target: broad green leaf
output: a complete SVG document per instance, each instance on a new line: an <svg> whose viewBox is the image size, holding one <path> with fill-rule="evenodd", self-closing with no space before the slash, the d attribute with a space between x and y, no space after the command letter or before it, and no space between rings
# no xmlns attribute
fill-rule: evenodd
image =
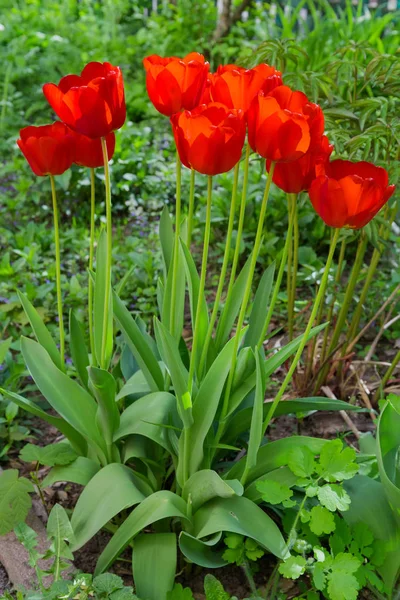
<svg viewBox="0 0 400 600"><path fill-rule="evenodd" d="M140 597L149 600L166 600L168 592L172 590L174 586L177 561L177 542L175 533L156 533L154 534L143 534L138 536L134 541L132 557L132 565L134 576L135 590ZM154 567L157 566L157 576L154 576Z"/></svg>
<svg viewBox="0 0 400 600"><path fill-rule="evenodd" d="M204 581L204 589L206 596L207 600L232 600L229 594L225 592L223 585L216 578L210 574L206 574Z"/></svg>
<svg viewBox="0 0 400 600"><path fill-rule="evenodd" d="M85 340L81 326L74 314L72 310L70 312L70 346L72 359L80 380L87 390L88 384L88 376L87 367L90 365L88 352Z"/></svg>
<svg viewBox="0 0 400 600"><path fill-rule="evenodd" d="M187 587L183 588L182 584L176 583L172 591L167 594L167 600L194 600L194 597L190 588Z"/></svg>
<svg viewBox="0 0 400 600"><path fill-rule="evenodd" d="M270 479L266 478L257 482L257 488L260 493L263 500L268 503L273 505L280 504L284 501L289 499L293 496L293 492L290 487L277 481Z"/></svg>
<svg viewBox="0 0 400 600"><path fill-rule="evenodd" d="M47 413L36 406L35 403L30 400L25 398L18 394L0 388L0 393L11 400L21 408L50 424L60 431L69 441L78 454L85 456L87 452L87 443L84 437L65 420L60 417L56 417Z"/></svg>
<svg viewBox="0 0 400 600"><path fill-rule="evenodd" d="M150 393L151 390L143 372L140 370L132 374L125 384L117 395L116 399L118 401L127 396L135 396L140 397Z"/></svg>
<svg viewBox="0 0 400 600"><path fill-rule="evenodd" d="M3 363L6 357L8 351L13 341L12 337L9 337L8 339L0 341L0 365Z"/></svg>
<svg viewBox="0 0 400 600"><path fill-rule="evenodd" d="M305 558L301 556L291 556L279 566L279 572L284 578L296 580L302 575L303 575L306 569L307 562Z"/></svg>
<svg viewBox="0 0 400 600"><path fill-rule="evenodd" d="M179 540L179 546L182 553L193 563L206 568L219 568L229 563L222 557L222 552L214 551L210 548L221 540L221 533L218 533L205 541L198 539L183 531L180 535Z"/></svg>
<svg viewBox="0 0 400 600"><path fill-rule="evenodd" d="M106 338L105 367L107 370L111 360L113 346L113 321L111 291L111 281L109 286L110 290L110 294L109 298L105 299L106 289L106 284L108 275L106 267L107 255L107 237L106 232L103 228L101 232L98 240L96 258L96 274L94 286L94 302L93 317L94 339L94 347L96 364L100 364L102 353L102 345L104 325L106 328ZM108 322L104 323L104 316L105 306L108 306L107 321Z"/></svg>
<svg viewBox="0 0 400 600"><path fill-rule="evenodd" d="M388 500L392 507L397 520L400 526L400 482L398 462L398 458L400 451L400 412L396 396L390 395L388 401L382 411L378 422L377 437L377 457L380 477Z"/></svg>
<svg viewBox="0 0 400 600"><path fill-rule="evenodd" d="M261 546L279 558L284 559L290 555L282 534L273 520L259 507L247 498L236 496L228 499L217 498L210 501L199 509L194 516L194 535L200 539L222 531L236 533L252 538Z"/></svg>
<svg viewBox="0 0 400 600"><path fill-rule="evenodd" d="M304 478L310 477L314 473L316 465L314 453L306 446L300 446L300 447L291 451L289 455L288 465L290 469L296 476Z"/></svg>
<svg viewBox="0 0 400 600"><path fill-rule="evenodd" d="M275 263L272 263L263 274L260 281L256 292L249 319L249 327L243 342L244 346L250 346L252 349L256 347L259 341L261 333L263 330L269 308L269 300L274 279Z"/></svg>
<svg viewBox="0 0 400 600"><path fill-rule="evenodd" d="M266 382L263 366L263 359L262 352L255 350L256 368L256 383L255 398L252 412L252 416L250 428L249 440L246 458L245 474L256 465L258 451L260 447L263 436L263 408L265 396Z"/></svg>
<svg viewBox="0 0 400 600"><path fill-rule="evenodd" d="M93 588L97 595L102 598L111 596L111 599L115 597L110 595L124 588L124 583L122 578L115 574L111 573L104 573L94 578L93 583Z"/></svg>
<svg viewBox="0 0 400 600"><path fill-rule="evenodd" d="M76 382L63 373L54 365L45 349L36 342L27 338L21 337L21 347L23 356L29 371L41 392L52 407L75 429L83 436L95 444L100 453L104 451L105 445L96 424L96 403L90 394Z"/></svg>
<svg viewBox="0 0 400 600"><path fill-rule="evenodd" d="M148 526L160 520L171 518L178 518L182 520L187 520L186 511L186 504L182 498L167 490L163 490L155 493L148 497L139 504L124 521L101 554L96 565L95 576L108 569L109 567L135 536Z"/></svg>
<svg viewBox="0 0 400 600"><path fill-rule="evenodd" d="M43 322L41 317L25 295L18 291L17 291L20 301L32 327L36 338L40 345L46 350L54 364L62 371L63 367L60 354L56 344L47 328Z"/></svg>
<svg viewBox="0 0 400 600"><path fill-rule="evenodd" d="M227 482L221 479L219 475L214 470L201 470L192 475L185 484L182 492L182 496L185 501L189 502L189 496L192 506L192 511L195 512L204 504L211 499L215 497L228 498L237 494L236 490ZM243 488L239 482L235 482L239 487L240 496L243 494Z"/></svg>
<svg viewBox="0 0 400 600"><path fill-rule="evenodd" d="M55 504L50 512L46 529L48 537L53 541L54 548L54 552L57 558L64 557L72 560L73 556L69 547L66 543L72 544L74 541L74 533L68 516L64 508L60 504Z"/></svg>
<svg viewBox="0 0 400 600"><path fill-rule="evenodd" d="M19 476L17 469L9 469L0 473L0 513L1 517L0 524L0 536L12 531L18 523L25 521L31 506L31 498L29 494L35 491L32 483L27 479Z"/></svg>
<svg viewBox="0 0 400 600"><path fill-rule="evenodd" d="M20 458L26 462L38 462L43 465L49 466L62 465L68 465L78 458L76 453L72 448L68 442L60 442L58 443L50 444L46 446L40 446L32 444L26 444L20 453Z"/></svg>
<svg viewBox="0 0 400 600"><path fill-rule="evenodd" d="M126 342L135 358L147 381L151 390L156 391L164 389L164 377L157 360L149 343L130 313L118 296L113 292L113 299L114 316L124 336Z"/></svg>
<svg viewBox="0 0 400 600"><path fill-rule="evenodd" d="M121 464L114 463L108 465L99 471L89 482L80 496L73 512L71 522L75 537L72 549L74 551L80 548L90 539L111 519L123 510L141 502L145 497L146 489L142 481L134 473L131 469Z"/></svg>
<svg viewBox="0 0 400 600"><path fill-rule="evenodd" d="M319 536L333 532L336 528L334 518L331 512L326 508L322 506L314 506L311 510L311 516L309 524L312 532Z"/></svg>
<svg viewBox="0 0 400 600"><path fill-rule="evenodd" d="M358 472L359 468L355 462L356 456L355 450L347 446L343 448L343 442L339 439L335 439L327 442L321 450L320 455L319 464L317 467L317 472L325 481L330 482L340 481L350 479Z"/></svg>
<svg viewBox="0 0 400 600"><path fill-rule="evenodd" d="M109 456L111 459L111 447L113 443L113 435L119 426L120 420L120 416L116 401L116 382L114 378L109 372L99 368L93 367L88 367L89 381L89 386L95 397L98 403L96 418L96 423L106 443Z"/></svg>
<svg viewBox="0 0 400 600"><path fill-rule="evenodd" d="M351 502L351 500L349 496L342 486L335 484L328 484L318 487L317 497L321 504L329 510L333 512L338 511L342 512L348 510Z"/></svg>
<svg viewBox="0 0 400 600"><path fill-rule="evenodd" d="M284 466L268 472L258 479L254 480L246 489L244 495L252 501L257 503L261 501L262 497L262 493L259 488L259 483L262 483L266 479L273 482L277 482L280 486L284 486L290 488L296 484L298 477L294 475L288 467Z"/></svg>
<svg viewBox="0 0 400 600"><path fill-rule="evenodd" d="M50 470L50 471L42 482L43 487L51 486L54 482L71 482L86 486L89 482L100 469L100 464L88 458L80 456L73 462L66 466L57 466Z"/></svg>
<svg viewBox="0 0 400 600"><path fill-rule="evenodd" d="M156 392L142 397L136 401L123 411L120 421L120 425L114 435L114 440L116 441L128 435L136 434L144 436L154 441L172 453L172 449L169 440L166 426L177 420L176 403L176 398L171 394L167 392Z"/></svg>
<svg viewBox="0 0 400 600"><path fill-rule="evenodd" d="M161 321L169 331L172 312L174 316L174 330L170 333L174 339L179 340L182 332L184 319L185 289L185 270L182 250L180 245L178 245L178 256L176 265L177 269L175 282L173 282L174 268L174 255L172 259L165 284L162 306ZM176 292L174 305L172 307L172 286L176 285Z"/></svg>

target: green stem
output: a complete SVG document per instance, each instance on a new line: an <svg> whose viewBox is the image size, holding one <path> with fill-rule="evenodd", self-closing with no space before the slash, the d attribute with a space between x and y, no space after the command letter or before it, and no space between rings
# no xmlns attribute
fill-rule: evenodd
<svg viewBox="0 0 400 600"><path fill-rule="evenodd" d="M55 249L56 261L56 279L57 301L58 310L59 328L60 347L61 363L64 369L65 365L65 337L63 315L62 295L61 286L61 271L60 248L59 221L55 182L53 175L50 175L53 208L54 230Z"/></svg>
<svg viewBox="0 0 400 600"><path fill-rule="evenodd" d="M399 350L385 374L382 380L378 390L380 395L382 395L384 391L386 385L400 361L400 350Z"/></svg>
<svg viewBox="0 0 400 600"><path fill-rule="evenodd" d="M292 193L293 214L293 258L292 267L293 265L292 274L291 308L292 320L292 334L293 336L294 320L294 314L297 286L298 257L299 245L299 231L298 218L297 195Z"/></svg>
<svg viewBox="0 0 400 600"><path fill-rule="evenodd" d="M285 244L282 256L279 270L277 278L275 284L273 293L269 307L264 327L258 342L257 349L260 349L266 337L270 323L276 303L284 273L287 262L289 247L292 242L292 233L294 221L289 215L288 227ZM292 205L292 211L296 208Z"/></svg>
<svg viewBox="0 0 400 600"><path fill-rule="evenodd" d="M102 343L101 347L100 366L102 369L106 369L106 355L108 331L109 313L111 309L110 303L111 291L112 248L112 215L111 192L110 177L108 153L106 142L106 138L102 137L101 142L104 166L105 184L106 219L107 226L106 230L107 238L106 271L103 320Z"/></svg>
<svg viewBox="0 0 400 600"><path fill-rule="evenodd" d="M91 206L90 229L89 266L89 271L93 272L94 256L95 226L95 171L92 167L90 170L91 190ZM89 332L91 353L93 361L95 355L94 346L93 317L93 283L91 275L89 273L88 284L88 310Z"/></svg>
<svg viewBox="0 0 400 600"><path fill-rule="evenodd" d="M225 419L227 415L229 406L229 400L233 382L241 332L245 317L251 292L252 284L257 260L260 248L268 199L274 171L275 163L271 163L270 172L269 170L261 206L256 236L252 253L249 272L247 278L245 290L239 314L234 341L234 345L232 355L232 362L225 391L219 426L217 432L215 445L218 445L225 427Z"/></svg>
<svg viewBox="0 0 400 600"><path fill-rule="evenodd" d="M249 564L246 558L245 558L242 566L247 579L249 584L250 589L252 593L252 595L257 596L258 592L257 593L257 589L251 569Z"/></svg>
<svg viewBox="0 0 400 600"><path fill-rule="evenodd" d="M176 161L176 208L175 227L174 246L172 270L173 268L172 279L171 299L170 330L171 334L174 335L175 329L175 308L177 292L178 263L179 259L180 228L181 214L181 163L178 152L177 154Z"/></svg>
<svg viewBox="0 0 400 600"><path fill-rule="evenodd" d="M232 301L232 291L236 276L240 253L245 214L247 195L247 189L249 166L249 160L251 148L248 142L247 142L244 166L244 171L242 192L239 216L237 234L234 254L232 266L225 303L225 308L221 318L221 325L219 330L222 336L224 322L229 311L229 307ZM221 343L220 336L217 335L216 344L218 348Z"/></svg>
<svg viewBox="0 0 400 600"><path fill-rule="evenodd" d="M302 511L306 502L307 498L306 494L305 494L300 505L293 523L288 536L287 543L289 550L292 548L295 540L293 539L296 531L297 525L301 515L301 511Z"/></svg>
<svg viewBox="0 0 400 600"><path fill-rule="evenodd" d="M217 290L213 308L200 360L199 371L200 375L202 374L207 356L209 345L212 335L218 312L226 275L230 254L232 237L235 215L236 200L239 168L239 162L235 167L231 201L227 233L223 261Z"/></svg>
<svg viewBox="0 0 400 600"><path fill-rule="evenodd" d="M194 205L195 180L195 170L191 169L190 183L189 204L188 214L187 235L187 241L186 241L188 249L190 249L192 237L193 227Z"/></svg>
<svg viewBox="0 0 400 600"><path fill-rule="evenodd" d="M292 340L293 336L293 321L292 298L292 282L293 260L293 240L291 237L290 243L288 248L287 269L287 290L288 312L288 327L289 339ZM292 219L292 198L291 194L287 194L288 204L288 210L289 218Z"/></svg>
<svg viewBox="0 0 400 600"><path fill-rule="evenodd" d="M306 370L306 375L305 380L307 384L311 375L311 371L313 370L314 360L315 353L318 339L318 336L315 336L312 341L311 346L311 350L308 357L307 361ZM314 326L318 326L321 322L324 308L324 304L325 303L321 302L317 315L316 321Z"/></svg>
<svg viewBox="0 0 400 600"><path fill-rule="evenodd" d="M202 301L204 294L206 278L208 255L211 227L211 212L212 190L212 177L208 176L208 183L206 217L204 240L201 271L195 318L193 326L193 342L190 363L188 382L188 390L191 395L192 390L193 380L195 371L197 354L199 341L199 331L198 324L201 311Z"/></svg>
<svg viewBox="0 0 400 600"><path fill-rule="evenodd" d="M340 231L339 229L336 229L331 243L327 260L318 293L315 299L312 311L305 331L300 345L297 351L287 374L275 398L263 424L263 429L265 432L284 393L292 378L294 372L299 362L317 314L320 304L324 297L331 266Z"/></svg>

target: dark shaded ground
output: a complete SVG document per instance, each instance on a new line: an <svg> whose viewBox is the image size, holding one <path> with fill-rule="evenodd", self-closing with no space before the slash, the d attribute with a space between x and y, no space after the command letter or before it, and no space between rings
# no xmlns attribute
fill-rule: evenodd
<svg viewBox="0 0 400 600"><path fill-rule="evenodd" d="M0 594L4 594L5 591L9 589L9 581L7 573L3 567L0 562Z"/></svg>

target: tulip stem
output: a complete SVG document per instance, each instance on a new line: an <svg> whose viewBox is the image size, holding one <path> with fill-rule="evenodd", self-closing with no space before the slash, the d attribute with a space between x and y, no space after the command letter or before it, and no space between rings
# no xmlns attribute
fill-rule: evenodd
<svg viewBox="0 0 400 600"><path fill-rule="evenodd" d="M383 377L379 387L376 394L375 398L376 402L381 396L382 398L386 385L393 373L400 361L400 349L395 356L390 366Z"/></svg>
<svg viewBox="0 0 400 600"><path fill-rule="evenodd" d="M242 193L241 200L238 224L237 235L233 260L225 303L224 311L222 314L216 339L216 344L218 348L221 343L221 338L223 331L223 326L229 311L229 307L232 301L232 289L235 282L241 247L241 242L244 223L246 205L247 195L247 189L249 166L249 160L251 148L247 141L246 152L244 162L244 169Z"/></svg>
<svg viewBox="0 0 400 600"><path fill-rule="evenodd" d="M195 371L197 354L199 341L199 328L198 326L202 305L205 287L207 268L208 254L211 229L211 211L212 189L212 176L208 176L207 202L206 211L206 218L204 238L201 271L195 318L193 325L193 340L189 371L188 384L188 390L190 394L192 393L193 381Z"/></svg>
<svg viewBox="0 0 400 600"><path fill-rule="evenodd" d="M89 260L88 296L88 314L89 330L90 346L92 358L92 363L95 355L94 348L93 317L93 283L91 273L93 271L94 257L95 226L95 172L94 168L90 168L91 192L91 205L90 228L90 237Z"/></svg>
<svg viewBox="0 0 400 600"><path fill-rule="evenodd" d="M287 261L289 247L292 242L292 234L294 221L289 214L287 234L277 278L275 284L264 327L258 342L257 349L259 350L262 346L268 331L268 330L275 306L280 289ZM296 207L292 204L292 213Z"/></svg>
<svg viewBox="0 0 400 600"><path fill-rule="evenodd" d="M246 285L237 323L232 354L232 361L224 396L223 404L220 417L218 429L216 435L215 445L217 446L225 428L225 421L228 414L229 406L229 401L233 383L240 339L241 339L241 332L245 317L250 297L254 273L261 244L263 230L267 205L275 166L275 162L272 162L268 175L263 196L254 246L251 256L250 268L247 278Z"/></svg>
<svg viewBox="0 0 400 600"><path fill-rule="evenodd" d="M180 233L181 209L181 171L182 171L180 158L177 152L176 163L176 204L175 225L174 248L173 252L172 275L171 304L170 321L170 332L174 337L175 325L175 308L177 292L177 281L178 271L179 255Z"/></svg>
<svg viewBox="0 0 400 600"><path fill-rule="evenodd" d="M59 221L55 182L53 175L50 175L53 209L54 229L55 252L56 262L56 279L57 301L58 310L59 328L60 349L61 363L64 370L65 367L65 337L63 315L62 295L61 286L61 271L60 248Z"/></svg>
<svg viewBox="0 0 400 600"><path fill-rule="evenodd" d="M186 243L189 250L190 250L193 228L194 203L195 181L195 170L191 168L190 183L189 206L188 213L187 236L187 241Z"/></svg>
<svg viewBox="0 0 400 600"><path fill-rule="evenodd" d="M202 374L206 359L209 345L212 335L218 312L229 260L235 215L236 200L239 169L239 163L236 164L234 171L234 177L228 224L227 232L224 255L215 299L213 309L208 328L201 356L199 367L199 374Z"/></svg>
<svg viewBox="0 0 400 600"><path fill-rule="evenodd" d="M293 212L293 247L292 270L291 285L292 283L291 296L291 307L290 305L291 323L292 328L291 331L291 340L294 332L294 315L297 286L298 255L299 243L298 211L297 204L297 194L291 194L292 198Z"/></svg>
<svg viewBox="0 0 400 600"><path fill-rule="evenodd" d="M288 327L289 339L292 340L293 336L293 322L292 301L291 297L292 293L292 288L293 254L293 238L291 238L290 243L288 248L287 269L287 291L288 313ZM291 194L287 194L288 206L288 211L289 219L293 218L292 217L292 199Z"/></svg>
<svg viewBox="0 0 400 600"><path fill-rule="evenodd" d="M324 271L321 282L306 329L304 333L300 344L286 376L279 390L263 423L263 431L266 431L273 417L277 407L287 387L292 379L293 374L301 358L305 346L308 340L311 330L319 309L320 303L323 301L325 293L330 270L335 250L341 229L335 229Z"/></svg>
<svg viewBox="0 0 400 600"><path fill-rule="evenodd" d="M103 369L107 369L106 360L107 341L108 333L109 311L111 310L111 304L110 300L111 296L111 280L112 258L112 212L111 195L110 176L108 154L106 139L102 136L101 141L104 165L105 185L106 217L107 227L106 229L107 241L106 268L105 289L104 302L103 323L102 340L100 362L100 367Z"/></svg>

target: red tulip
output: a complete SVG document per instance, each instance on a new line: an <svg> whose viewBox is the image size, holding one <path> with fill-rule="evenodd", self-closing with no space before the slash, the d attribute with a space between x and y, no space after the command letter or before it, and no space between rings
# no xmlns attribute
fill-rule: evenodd
<svg viewBox="0 0 400 600"><path fill-rule="evenodd" d="M316 169L318 165L324 164L328 161L334 146L329 144L329 140L326 136L322 136L319 145L312 145L305 155L298 159L288 163L282 162L278 162L275 167L273 175L273 182L280 188L287 193L298 193L307 190L316 176ZM267 172L270 169L271 161L266 161Z"/></svg>
<svg viewBox="0 0 400 600"><path fill-rule="evenodd" d="M248 112L249 141L251 148L265 158L275 162L287 162L299 159L309 150L311 144L322 137L324 126L324 121L322 111L318 105L310 103L306 95L299 91L292 91L288 86L277 86L268 96L263 92L259 93L253 101Z"/></svg>
<svg viewBox="0 0 400 600"><path fill-rule="evenodd" d="M337 228L348 227L357 229L365 226L379 211L395 191L395 185L388 185L388 175L385 169L364 161L354 163L346 160L336 160L317 168L317 177L312 183L309 189L309 196L315 210L328 226Z"/></svg>
<svg viewBox="0 0 400 600"><path fill-rule="evenodd" d="M92 139L86 136L73 132L75 139L75 150L74 161L77 165L89 168L95 168L103 166L104 162L101 142L100 138ZM106 142L108 158L110 160L113 156L115 149L115 136L114 132L112 132L106 136Z"/></svg>
<svg viewBox="0 0 400 600"><path fill-rule="evenodd" d="M18 145L28 162L33 172L38 176L55 175L60 175L70 168L73 162L75 150L75 140L69 128L61 122L56 122L50 125L38 126L29 126L20 130L20 137L17 141Z"/></svg>
<svg viewBox="0 0 400 600"><path fill-rule="evenodd" d="M107 136L110 133L122 127L126 117L123 77L120 68L107 63L91 62L85 66L80 76L76 75L67 75L60 80L58 86L52 83L48 83L43 86L44 95L59 118L75 131L93 139Z"/></svg>
<svg viewBox="0 0 400 600"><path fill-rule="evenodd" d="M245 125L243 112L236 109L229 109L220 103L211 103L207 105L201 105L193 110L175 114L171 118L174 136L181 161L187 167L207 175L214 175L229 171L240 159L245 137Z"/></svg>
<svg viewBox="0 0 400 600"><path fill-rule="evenodd" d="M191 110L199 105L206 83L209 65L201 54L193 52L182 58L174 57L164 58L157 55L152 55L142 60L146 71L146 87L151 101L157 110L163 115L170 116L184 109Z"/></svg>
<svg viewBox="0 0 400 600"><path fill-rule="evenodd" d="M224 103L227 107L241 109L246 112L249 108L251 103L258 93L262 90L266 95L278 86L282 85L281 73L272 67L264 63L252 69L245 69L232 64L219 66L216 73L210 76L211 86L210 93L213 101Z"/></svg>

